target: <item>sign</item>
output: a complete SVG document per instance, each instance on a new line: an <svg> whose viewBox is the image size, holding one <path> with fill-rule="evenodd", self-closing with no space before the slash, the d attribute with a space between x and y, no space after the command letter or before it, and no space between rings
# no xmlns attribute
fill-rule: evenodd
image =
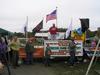
<svg viewBox="0 0 100 75"><path fill-rule="evenodd" d="M88 56L93 56L94 52L96 48L97 47L85 47L85 50ZM100 57L100 47L98 47L96 53L96 55L94 56Z"/></svg>
<svg viewBox="0 0 100 75"><path fill-rule="evenodd" d="M95 51L86 51L87 55L91 57L92 55L93 57L94 52ZM96 57L100 57L100 51L97 51L95 55Z"/></svg>
<svg viewBox="0 0 100 75"><path fill-rule="evenodd" d="M64 39L65 34L66 33L60 32L56 34L56 39ZM48 33L48 39L51 39L51 35L52 34Z"/></svg>
<svg viewBox="0 0 100 75"><path fill-rule="evenodd" d="M47 44L49 44L51 51L51 56L59 57L59 56L63 57L61 56L70 56L69 53L69 41L71 40L45 40L44 43L44 53L46 50ZM76 48L76 56L82 56L83 54L83 45L82 41L78 40L76 40L75 43L77 43ZM45 57L45 52L44 55Z"/></svg>

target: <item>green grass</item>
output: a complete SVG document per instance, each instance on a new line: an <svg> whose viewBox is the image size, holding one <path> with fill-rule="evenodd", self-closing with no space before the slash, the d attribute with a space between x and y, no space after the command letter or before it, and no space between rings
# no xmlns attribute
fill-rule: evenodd
<svg viewBox="0 0 100 75"><path fill-rule="evenodd" d="M56 75L85 75L87 68L89 63L83 63L75 64L75 65L72 69L68 64L67 62L66 64L64 63L57 64L55 63L51 69L53 69L53 70L55 74ZM100 70L100 64L98 63L94 64L92 65L94 66L92 66L88 75L99 75L94 71L96 70Z"/></svg>

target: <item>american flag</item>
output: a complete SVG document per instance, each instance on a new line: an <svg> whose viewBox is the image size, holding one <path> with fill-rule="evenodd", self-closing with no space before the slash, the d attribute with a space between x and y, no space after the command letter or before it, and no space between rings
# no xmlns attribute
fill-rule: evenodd
<svg viewBox="0 0 100 75"><path fill-rule="evenodd" d="M56 11L55 9L54 11L47 15L46 16L46 24L49 20L53 20L57 18Z"/></svg>

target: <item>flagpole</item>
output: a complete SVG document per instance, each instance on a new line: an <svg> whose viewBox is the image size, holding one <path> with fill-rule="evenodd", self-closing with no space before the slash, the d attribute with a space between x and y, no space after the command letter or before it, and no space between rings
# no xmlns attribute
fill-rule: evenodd
<svg viewBox="0 0 100 75"><path fill-rule="evenodd" d="M71 25L72 23L71 28L70 35L72 34L72 32L73 26L72 28L73 22L73 18L71 16ZM71 37L71 36L70 36L70 37Z"/></svg>
<svg viewBox="0 0 100 75"><path fill-rule="evenodd" d="M26 36L25 34L26 41L27 43L28 33L28 15L26 18Z"/></svg>
<svg viewBox="0 0 100 75"><path fill-rule="evenodd" d="M44 40L44 39L42 35L42 40ZM43 31L42 30L42 34L43 36ZM43 41L42 44L43 46ZM44 21L44 18L43 19ZM43 29L43 28L42 27L42 29Z"/></svg>
<svg viewBox="0 0 100 75"><path fill-rule="evenodd" d="M88 75L89 72L93 62L98 48L100 43L100 38L96 47L93 55L89 65L88 67L85 75Z"/></svg>
<svg viewBox="0 0 100 75"><path fill-rule="evenodd" d="M56 27L58 27L58 23L57 16L57 6L56 8Z"/></svg>

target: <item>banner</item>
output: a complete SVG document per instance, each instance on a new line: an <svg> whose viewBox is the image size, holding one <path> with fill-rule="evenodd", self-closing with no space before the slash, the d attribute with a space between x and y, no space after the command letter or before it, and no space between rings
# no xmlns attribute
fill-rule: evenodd
<svg viewBox="0 0 100 75"><path fill-rule="evenodd" d="M65 33L60 33L60 32L56 34L56 39L64 39L65 35ZM52 34L48 33L48 39L51 39L51 35Z"/></svg>
<svg viewBox="0 0 100 75"><path fill-rule="evenodd" d="M45 55L46 48L48 43L49 44L51 51L51 56L53 57L57 57L70 56L69 53L69 40L45 40L44 43L44 57ZM77 43L76 48L76 56L83 56L83 45L82 41L78 40L75 40L75 43Z"/></svg>

